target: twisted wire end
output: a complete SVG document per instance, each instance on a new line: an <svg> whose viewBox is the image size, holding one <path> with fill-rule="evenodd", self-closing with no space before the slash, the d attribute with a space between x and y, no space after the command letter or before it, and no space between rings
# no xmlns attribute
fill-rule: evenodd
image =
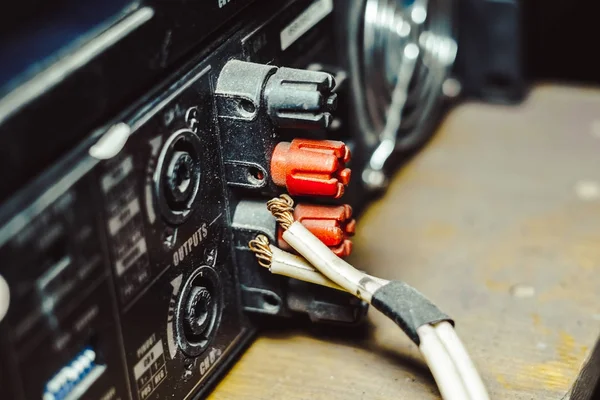
<svg viewBox="0 0 600 400"><path fill-rule="evenodd" d="M259 235L248 243L248 246L255 255L259 264L266 268L270 268L272 260L273 254L269 246L269 239L263 234Z"/></svg>
<svg viewBox="0 0 600 400"><path fill-rule="evenodd" d="M267 202L267 208L277 220L280 225L286 230L288 229L294 221L293 212L294 208L294 201L288 194L283 194L278 197L272 199Z"/></svg>

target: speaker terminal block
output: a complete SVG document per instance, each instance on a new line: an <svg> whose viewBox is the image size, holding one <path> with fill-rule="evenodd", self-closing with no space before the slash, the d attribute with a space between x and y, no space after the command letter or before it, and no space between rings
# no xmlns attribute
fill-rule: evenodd
<svg viewBox="0 0 600 400"><path fill-rule="evenodd" d="M356 324L365 314L367 305L342 292L294 279L272 275L258 264L247 243L258 235L264 235L273 244L287 251L292 250L281 238L282 232L264 204L268 199L281 193L302 197L301 204L295 208L294 218L299 221L340 257L349 256L352 250L351 238L356 230L351 206L339 203L350 181L351 171L348 167L352 153L344 142L333 140L325 140L324 136L333 119L332 114L337 104L336 84L333 76L325 72L283 68L234 60L224 66L219 76L215 92L218 120L223 143L227 183L234 198L235 210L233 218L233 226L238 264L250 266L239 270L243 301L246 311L253 313L289 317L299 313L307 315L312 321ZM338 204L312 204L313 200L321 203L333 202Z"/></svg>
<svg viewBox="0 0 600 400"><path fill-rule="evenodd" d="M338 257L348 257L352 251L352 244L350 237L354 235L356 222L352 217L352 208L346 204L337 206L317 205L301 203L294 208L294 219L300 222L334 252ZM289 251L293 251L291 247L283 240L282 236L283 230L279 226L278 231L277 242L280 248Z"/></svg>
<svg viewBox="0 0 600 400"><path fill-rule="evenodd" d="M230 187L256 191L264 195L273 195L281 192L282 187L294 194L305 196L321 196L338 198L342 195L350 177L350 170L345 167L350 158L350 151L342 142L295 138L299 132L314 136L314 132L322 132L330 126L337 101L334 78L325 72L283 68L234 60L224 66L219 76L215 91L218 119L223 141L227 183Z"/></svg>
<svg viewBox="0 0 600 400"><path fill-rule="evenodd" d="M350 151L344 143L338 141L320 140L295 139L291 142L282 142L276 145L272 156L270 168L273 181L277 186L285 187L290 195L311 196L325 196L337 199L343 196L346 186L350 183L351 171L346 166L351 156Z"/></svg>

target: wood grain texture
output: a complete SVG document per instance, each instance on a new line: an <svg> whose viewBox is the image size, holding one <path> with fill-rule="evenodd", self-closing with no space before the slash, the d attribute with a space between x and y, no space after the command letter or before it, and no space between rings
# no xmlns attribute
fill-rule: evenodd
<svg viewBox="0 0 600 400"><path fill-rule="evenodd" d="M505 107L474 104L461 105L448 116L435 139L396 176L387 194L368 209L359 222L352 263L372 273L390 279L402 279L417 287L456 319L458 332L469 349L494 399L562 399L569 393L600 332L600 195L600 126L600 91L546 85L536 89L521 107ZM259 337L211 395L210 399L304 399L439 399L438 391L418 352L394 325L371 309L369 316L370 328L365 335L329 335L309 327L267 332Z"/></svg>

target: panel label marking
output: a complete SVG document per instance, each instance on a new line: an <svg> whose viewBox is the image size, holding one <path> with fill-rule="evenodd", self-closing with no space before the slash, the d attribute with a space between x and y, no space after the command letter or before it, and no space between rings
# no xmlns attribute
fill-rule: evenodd
<svg viewBox="0 0 600 400"><path fill-rule="evenodd" d="M183 243L173 254L173 265L178 266L180 262L184 260L194 248L201 244L203 240L207 238L208 234L208 227L207 223L203 223L197 231L196 231L186 240Z"/></svg>
<svg viewBox="0 0 600 400"><path fill-rule="evenodd" d="M127 157L124 161L109 173L103 176L101 181L101 185L104 192L107 193L114 187L118 184L133 171L133 161L132 157Z"/></svg>
<svg viewBox="0 0 600 400"><path fill-rule="evenodd" d="M167 345L171 359L174 359L177 353L177 345L175 341L174 334L174 328L173 323L179 290L181 286L183 278L183 275L179 275L174 279L171 282L173 289L169 306L168 314L167 319Z"/></svg>
<svg viewBox="0 0 600 400"><path fill-rule="evenodd" d="M221 350L217 348L212 348L208 355L201 361L199 366L200 372L201 375L205 375L211 368L222 354Z"/></svg>
<svg viewBox="0 0 600 400"><path fill-rule="evenodd" d="M111 218L108 223L111 236L115 236L118 231L124 226L136 215L140 212L140 204L138 198L134 198L126 206L121 209L119 213Z"/></svg>
<svg viewBox="0 0 600 400"><path fill-rule="evenodd" d="M143 238L138 240L132 248L121 258L116 261L115 266L116 271L118 276L122 275L141 257L146 254L147 250L146 243Z"/></svg>
<svg viewBox="0 0 600 400"><path fill-rule="evenodd" d="M164 351L162 342L160 339L142 358L133 368L134 376L137 386L140 399L147 399L161 383L165 380L167 373L165 364Z"/></svg>

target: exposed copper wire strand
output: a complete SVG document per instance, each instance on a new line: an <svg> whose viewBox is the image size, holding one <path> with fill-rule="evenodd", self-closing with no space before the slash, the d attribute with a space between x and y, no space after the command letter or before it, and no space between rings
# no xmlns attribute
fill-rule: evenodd
<svg viewBox="0 0 600 400"><path fill-rule="evenodd" d="M270 268L272 261L273 254L269 246L269 239L264 235L260 234L249 242L248 245L250 249L255 255L260 265L266 268Z"/></svg>
<svg viewBox="0 0 600 400"><path fill-rule="evenodd" d="M277 220L284 230L288 230L294 221L293 212L294 201L288 194L283 194L278 197L272 199L267 202L267 208L273 215Z"/></svg>

